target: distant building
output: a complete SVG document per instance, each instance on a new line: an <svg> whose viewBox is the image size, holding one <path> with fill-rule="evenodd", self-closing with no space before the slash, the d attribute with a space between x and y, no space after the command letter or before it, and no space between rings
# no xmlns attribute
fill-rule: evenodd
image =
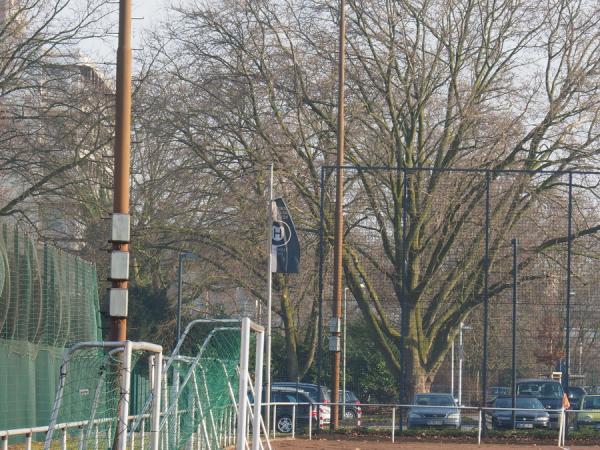
<svg viewBox="0 0 600 450"><path fill-rule="evenodd" d="M46 238L74 242L81 232L73 214L67 213L69 189L88 190L89 198L108 197L110 192L100 193L102 189L109 191L112 184L113 120L113 86L91 60L77 50L54 50L49 54L45 54L27 65L21 72L8 78L0 74L0 152L3 156L3 163L0 167L0 207L4 208L16 200L13 218L37 230ZM0 31L4 29L3 43L11 49L10 39L19 40L18 31L5 29L8 25L18 23L14 18L20 0L0 0ZM47 176L51 180L38 186ZM68 247L77 247L76 243Z"/></svg>

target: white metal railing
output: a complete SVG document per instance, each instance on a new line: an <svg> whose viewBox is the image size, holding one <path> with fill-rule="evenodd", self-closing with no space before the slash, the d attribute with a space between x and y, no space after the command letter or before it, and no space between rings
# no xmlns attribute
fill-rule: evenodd
<svg viewBox="0 0 600 450"><path fill-rule="evenodd" d="M323 406L328 408L341 407L344 403L309 403L271 402L269 406L273 409L273 427L268 434L262 423L263 435L271 434L274 439L277 435L277 407L292 407L292 423L291 438L297 437L297 423L306 419L298 417L298 407L311 405L315 407ZM77 421L56 424L55 429L60 431L61 450L67 450L73 441L78 442L82 439L84 431L90 424L90 421ZM10 438L25 438L25 450L31 450L33 445L33 435L37 433L47 433L50 426L23 428L0 431L1 450L8 450ZM441 408L437 406L393 404L378 403L376 404L361 404L364 413L364 408L385 408L390 410L391 427L391 442L396 441L398 427L402 425L398 423L398 409L407 411L411 408ZM149 434L145 430L146 421L150 418L150 414L130 415L127 420L130 425L136 423L140 424L138 432L129 432L128 437L128 448L134 448L139 441L139 446L143 449ZM492 407L448 406L463 411L471 411L477 418L477 443L481 444L484 425L484 419L486 412L503 410L508 411L523 411L525 408L504 408ZM232 445L235 441L236 408L232 408L231 412L224 415L223 423L218 426L220 438L219 442L224 447ZM527 411L543 411L559 415L559 422L557 444L560 448L565 445L567 427L566 414L577 414L586 410L567 410L527 409ZM111 421L116 423L116 418L109 419L96 419L91 422L97 436L99 425ZM249 403L247 410L247 420L251 425L254 420L255 405ZM308 439L312 439L314 431L313 426L314 417L309 410L308 431ZM192 442L202 442L201 425L192 435ZM193 410L179 410L179 415L194 414ZM321 421L317 415L317 426L327 425L327 420ZM79 433L72 433L73 429L78 429ZM98 450L98 439L95 438L96 446ZM266 402L262 404L263 408L267 406ZM163 412L161 417L167 413Z"/></svg>
<svg viewBox="0 0 600 450"><path fill-rule="evenodd" d="M95 428L95 449L98 449L98 433L100 425L112 422L117 423L118 418L105 418L103 419L76 421L56 424L53 428L61 432L61 449L66 450L73 439L80 443L85 430L91 423L92 428ZM2 450L8 450L9 437L25 437L25 450L31 450L33 443L33 435L39 433L47 433L51 426L38 426L40 427L23 428L0 431L0 439L2 443ZM145 426L145 421L150 418L149 413L141 416L133 415L128 417L128 423L132 423L136 420L141 417L142 426L138 433L131 433L130 440L130 447L133 448L136 437L140 438L143 449L146 437ZM74 429L78 429L80 433L68 433Z"/></svg>
<svg viewBox="0 0 600 450"><path fill-rule="evenodd" d="M567 427L566 414L581 412L580 411L559 409L554 410L548 409L504 408L495 407L455 406L442 407L442 406L399 404L376 403L360 404L364 419L365 408L385 408L390 410L391 427L391 441L396 442L396 432L399 427L402 432L402 424L398 423L398 410L405 410L406 416L411 408L428 409L433 409L446 408L460 410L462 415L465 411L471 411L476 418L477 426L472 428L477 430L477 444L481 445L483 432L487 425L485 422L485 417L495 411L518 411L545 412L558 415L557 446L561 447L565 445L565 439ZM309 405L318 407L323 406L330 408L343 406L345 402L309 403L272 402L268 405L272 410L272 429L269 431L273 439L277 434L277 419L278 415L277 410L278 406L292 407L292 429L288 436L295 437L297 433L297 424L298 420L297 411L297 407ZM313 416L311 415L308 421L308 440L312 439L313 429ZM321 421L318 412L317 426L327 425L328 421ZM261 405L266 408L266 402Z"/></svg>

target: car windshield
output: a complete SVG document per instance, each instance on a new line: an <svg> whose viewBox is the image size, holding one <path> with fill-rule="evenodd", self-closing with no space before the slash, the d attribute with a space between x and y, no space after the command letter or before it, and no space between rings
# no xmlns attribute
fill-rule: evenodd
<svg viewBox="0 0 600 450"><path fill-rule="evenodd" d="M353 402L358 400L358 399L354 393L350 391L346 391L346 399L347 401L351 401Z"/></svg>
<svg viewBox="0 0 600 450"><path fill-rule="evenodd" d="M586 399L584 400L582 409L600 409L600 397L593 396L593 397L589 396L584 398Z"/></svg>
<svg viewBox="0 0 600 450"><path fill-rule="evenodd" d="M275 387L281 387L288 388L292 390L297 389L306 393L307 393L311 400L315 402L319 402L319 397L318 393L320 388L316 385L307 384L303 383L285 382L276 382L272 384ZM322 389L325 400L330 400L325 389Z"/></svg>
<svg viewBox="0 0 600 450"><path fill-rule="evenodd" d="M309 398L303 393L298 392L286 391L274 391L274 401L278 402L293 403L305 403L310 402Z"/></svg>
<svg viewBox="0 0 600 450"><path fill-rule="evenodd" d="M533 382L522 382L517 385L517 396L525 395L534 397L551 398L562 398L562 389L560 383L556 382L535 381Z"/></svg>
<svg viewBox="0 0 600 450"><path fill-rule="evenodd" d="M448 395L422 395L420 394L415 397L415 405L432 406L455 406L454 400L453 400L452 396Z"/></svg>
<svg viewBox="0 0 600 450"><path fill-rule="evenodd" d="M538 399L534 398L516 398L516 407L526 409L545 409L541 403ZM504 397L496 399L495 406L499 408L512 408L512 398L508 397Z"/></svg>
<svg viewBox="0 0 600 450"><path fill-rule="evenodd" d="M345 400L348 402L353 402L358 400L358 399L354 393L350 391L346 391L346 396ZM342 401L342 391L339 391L339 395L338 397L339 401ZM331 391L332 390L328 390L327 393L328 397L330 397Z"/></svg>

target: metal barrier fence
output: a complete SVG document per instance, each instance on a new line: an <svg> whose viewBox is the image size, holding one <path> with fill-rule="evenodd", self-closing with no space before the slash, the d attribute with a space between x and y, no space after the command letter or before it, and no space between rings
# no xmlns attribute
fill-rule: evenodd
<svg viewBox="0 0 600 450"><path fill-rule="evenodd" d="M328 421L319 419L320 408L344 407L344 403L309 403L271 402L272 429L268 433L273 440L279 437L292 437L305 436L310 440L318 433L321 425L326 427ZM381 403L379 404L361 404L362 415L354 419L343 419L341 425L341 429L379 430L381 435L388 435L391 442L395 442L410 429L407 425L408 412L414 408L435 410L437 406L392 404ZM486 429L489 434L489 422L492 414L499 411L523 411L522 408L508 408L456 406L461 415L461 424L456 430L470 436L480 445L486 441ZM91 422L95 437L89 445L85 446L85 430L90 427L90 421L84 421L56 424L53 429L60 431L60 449L65 450L75 447L99 449L102 439L98 438L100 428L107 419L97 419ZM559 447L564 446L568 440L570 430L574 431L579 426L575 421L579 414L590 413L590 410L567 410L527 409L528 412L544 412L558 415L557 427L552 435ZM48 433L50 426L0 431L1 450L9 450L10 438L25 437L24 450L31 450L33 446L32 436L37 433ZM137 432L129 432L127 439L127 448L145 448L149 434L145 425L151 415L129 415L128 420L129 428L133 429L133 423L141 423ZM232 414L228 421L229 425L224 432L217 448L222 448L233 445L236 441L234 432L236 419ZM249 403L246 424L253 422L255 405ZM190 448L209 448L198 439L191 439ZM289 428L283 431L277 427L282 417L288 419ZM304 407L310 410L310 420L306 420L298 410ZM247 442L256 442L262 449L263 445L251 439L251 426L246 427ZM516 441L532 429L525 429L522 434L510 436ZM165 449L169 447L168 442L161 440L159 448ZM177 413L181 415L192 413L183 409ZM267 436L267 431L262 426L263 436ZM163 412L161 417L167 417L169 413ZM271 448L268 438L266 448ZM268 405L263 403L263 409ZM598 435L600 441L600 431Z"/></svg>
<svg viewBox="0 0 600 450"><path fill-rule="evenodd" d="M345 419L341 421L340 426L341 430L358 429L365 431L379 431L379 436L388 436L392 443L412 428L422 431L426 425L410 427L408 419L409 411L416 408L435 411L440 406L412 405L379 403L381 404L361 404L363 411L361 416L351 420ZM270 431L271 438L306 436L310 441L319 431L319 426L318 414L314 413L315 408L323 407L330 409L336 406L343 409L344 403L307 403L271 402L272 429ZM507 408L489 407L457 406L444 408L460 411L461 421L460 425L456 427L457 433L469 435L480 445L485 442L490 433L490 424L493 414L502 411L524 412L523 408ZM559 447L564 446L567 436L567 414L576 414L582 411L572 410L527 409L526 411L553 414L557 415L558 419L555 427L548 425L549 434ZM307 407L312 409L311 421L301 420L298 410L303 407ZM283 430L278 426L283 415L277 412L283 409L287 409L283 416L290 427ZM527 436L527 432L533 430L533 426L523 430L521 434L510 436L516 441L522 436ZM328 429L322 431L327 433Z"/></svg>

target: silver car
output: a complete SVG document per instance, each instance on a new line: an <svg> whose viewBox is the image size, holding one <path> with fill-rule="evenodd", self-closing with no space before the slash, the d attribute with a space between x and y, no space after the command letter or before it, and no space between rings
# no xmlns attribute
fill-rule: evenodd
<svg viewBox="0 0 600 450"><path fill-rule="evenodd" d="M408 414L408 428L419 427L447 427L460 428L461 422L461 413L455 400L451 394L435 393L420 393L415 396L413 403L415 406L411 407Z"/></svg>

